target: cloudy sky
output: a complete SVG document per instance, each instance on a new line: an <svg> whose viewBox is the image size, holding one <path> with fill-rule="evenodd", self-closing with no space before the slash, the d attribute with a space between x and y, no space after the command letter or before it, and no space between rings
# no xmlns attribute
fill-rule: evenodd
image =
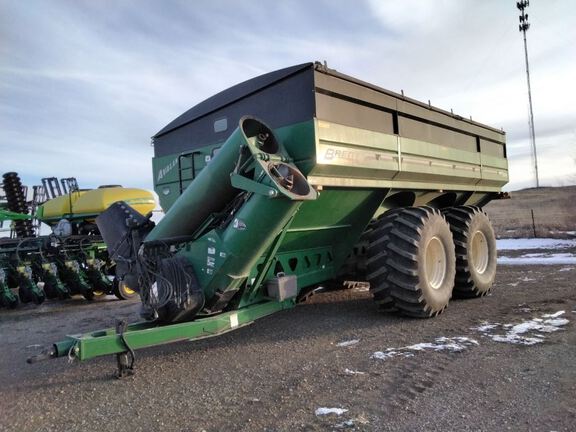
<svg viewBox="0 0 576 432"><path fill-rule="evenodd" d="M157 0L0 0L0 172L18 171L26 184L38 183L43 176L77 177L83 188L112 183L152 188L150 137L182 112L222 89L265 72L308 61L326 60L331 68L415 98L486 123L506 130L511 176L510 190L534 185L530 159L527 96L522 36L518 31L518 13L514 0L333 0L303 1L229 0ZM537 143L541 182L546 185L576 184L576 10L570 0L533 0L528 10L531 27L528 34Z"/></svg>

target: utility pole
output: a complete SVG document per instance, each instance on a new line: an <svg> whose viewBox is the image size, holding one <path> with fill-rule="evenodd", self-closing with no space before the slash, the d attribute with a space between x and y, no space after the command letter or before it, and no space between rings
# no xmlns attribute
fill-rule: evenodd
<svg viewBox="0 0 576 432"><path fill-rule="evenodd" d="M528 91L529 109L529 120L531 144L531 153L534 166L536 182L536 187L540 187L539 178L535 136L534 125L534 118L533 113L531 92L530 79L528 55L527 42L526 33L530 26L528 19L528 14L524 11L529 5L529 0L522 0L517 2L517 7L520 11L519 22L519 31L523 33L524 48L525 54L526 71Z"/></svg>

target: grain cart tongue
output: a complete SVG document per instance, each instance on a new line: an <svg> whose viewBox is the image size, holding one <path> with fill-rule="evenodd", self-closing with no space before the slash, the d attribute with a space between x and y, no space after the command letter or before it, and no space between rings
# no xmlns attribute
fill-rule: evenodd
<svg viewBox="0 0 576 432"><path fill-rule="evenodd" d="M484 296L491 289L496 269L495 239L490 223L480 207L497 197L508 177L504 132L337 72L317 63L305 63L262 75L228 89L196 105L154 135L154 187L166 216L155 226L125 203L117 203L99 216L96 222L116 264L117 278L141 293L143 322L68 337L34 360L68 355L83 360L102 355L117 354L121 373L131 366L135 349L176 341L210 337L246 325L256 319L290 307L317 287L347 280L368 282L377 307L383 311L396 310L407 316L427 318L443 312L453 295L468 298Z"/></svg>
<svg viewBox="0 0 576 432"><path fill-rule="evenodd" d="M260 121L250 117L244 117L239 122L239 126L226 141L217 154L186 189L158 224L149 233L145 233L146 220L124 203L118 203L97 218L97 223L113 257L120 265L120 276L139 291L143 303L142 314L144 318L161 323L172 323L192 320L202 308L206 314L223 311L241 289L248 289L246 282L253 267L293 218L303 201L316 199L317 193L308 183L270 128Z"/></svg>

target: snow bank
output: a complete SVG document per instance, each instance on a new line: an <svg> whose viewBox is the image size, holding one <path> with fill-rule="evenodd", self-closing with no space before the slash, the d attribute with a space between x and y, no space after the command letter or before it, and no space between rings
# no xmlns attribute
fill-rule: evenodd
<svg viewBox="0 0 576 432"><path fill-rule="evenodd" d="M558 249L563 248L576 247L576 240L572 239L567 240L563 239L541 238L537 238L535 239L501 239L496 241L497 249L500 250L513 250L536 249Z"/></svg>
<svg viewBox="0 0 576 432"><path fill-rule="evenodd" d="M507 265L572 265L576 264L576 255L562 253L560 254L551 254L547 255L541 254L533 254L523 255L519 257L498 257L497 260L498 264ZM528 256L530 255L540 255L538 256Z"/></svg>

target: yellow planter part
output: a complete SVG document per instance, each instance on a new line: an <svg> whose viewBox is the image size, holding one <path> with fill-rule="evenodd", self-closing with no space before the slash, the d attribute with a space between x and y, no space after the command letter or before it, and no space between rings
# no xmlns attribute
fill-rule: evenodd
<svg viewBox="0 0 576 432"><path fill-rule="evenodd" d="M38 217L42 219L62 218L64 215L68 215L72 213L72 207L77 200L88 191L78 191L63 195L50 200L45 203L39 208Z"/></svg>
<svg viewBox="0 0 576 432"><path fill-rule="evenodd" d="M104 211L112 204L119 201L124 201L141 214L145 215L154 209L156 205L155 200L152 193L146 190L133 188L115 187L103 187L91 190L75 192L55 198L47 202L40 207L38 213L38 217L45 222L56 222L61 218L74 219L81 218L92 219Z"/></svg>
<svg viewBox="0 0 576 432"><path fill-rule="evenodd" d="M144 215L151 211L155 208L155 201L151 192L145 190L133 188L113 187L106 187L89 191L80 197L73 206L73 210L74 214L99 214L106 210L112 204L119 201L124 201L137 211Z"/></svg>

